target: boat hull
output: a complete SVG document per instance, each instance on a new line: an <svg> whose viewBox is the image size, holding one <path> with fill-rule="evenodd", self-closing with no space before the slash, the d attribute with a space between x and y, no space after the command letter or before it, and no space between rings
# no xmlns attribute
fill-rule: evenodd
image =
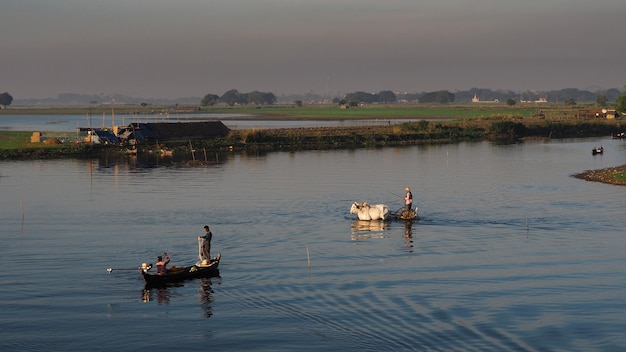
<svg viewBox="0 0 626 352"><path fill-rule="evenodd" d="M412 209L406 212L405 207L401 208L395 212L391 213L391 214L395 219L400 220L408 221L417 220L420 218L416 209Z"/></svg>
<svg viewBox="0 0 626 352"><path fill-rule="evenodd" d="M171 283L175 283L198 278L219 277L219 264L221 257L220 253L216 258L212 259L210 264L206 266L193 265L184 267L174 267L169 269L167 274L163 275L150 274L145 271L140 269L141 275L147 286L153 286L166 285Z"/></svg>

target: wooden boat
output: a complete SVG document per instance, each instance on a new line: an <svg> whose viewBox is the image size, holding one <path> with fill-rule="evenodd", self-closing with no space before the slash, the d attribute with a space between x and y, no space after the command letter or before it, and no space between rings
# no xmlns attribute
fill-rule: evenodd
<svg viewBox="0 0 626 352"><path fill-rule="evenodd" d="M619 133L613 134L613 139L622 139L626 138L626 136L625 132L621 132Z"/></svg>
<svg viewBox="0 0 626 352"><path fill-rule="evenodd" d="M222 255L218 253L216 257L207 264L198 263L190 266L175 266L168 268L167 274L161 275L147 273L153 267L144 263L140 269L141 275L147 285L152 286L166 285L172 283L198 278L206 278L219 276L218 266Z"/></svg>
<svg viewBox="0 0 626 352"><path fill-rule="evenodd" d="M603 147L594 147L592 150L592 155L601 154L603 153Z"/></svg>
<svg viewBox="0 0 626 352"><path fill-rule="evenodd" d="M408 221L417 220L419 219L419 215L417 209L412 209L408 211L406 211L404 207L403 207L394 212L390 213L395 219L400 220Z"/></svg>

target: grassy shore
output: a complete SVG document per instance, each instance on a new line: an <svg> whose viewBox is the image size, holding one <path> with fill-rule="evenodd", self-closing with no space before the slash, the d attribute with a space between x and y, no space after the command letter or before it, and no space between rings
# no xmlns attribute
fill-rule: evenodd
<svg viewBox="0 0 626 352"><path fill-rule="evenodd" d="M221 105L209 107L174 107L150 105L145 106L135 105L111 105L60 107L14 107L0 110L0 115L90 115L98 116L104 114L144 115L159 114L183 114L191 112L195 113L218 114L231 114L251 116L265 119L288 120L312 119L318 120L365 119L452 119L481 118L497 116L527 118L543 114L548 118L563 118L576 117L582 110L599 109L593 105L566 106L561 104L523 104L513 105L483 103L485 104L445 104L441 105L417 104L374 104L342 109L336 105L322 104L298 106L291 104L256 106L229 106Z"/></svg>
<svg viewBox="0 0 626 352"><path fill-rule="evenodd" d="M619 185L626 185L626 164L621 166L608 168L597 170L588 170L584 172L574 175L575 177L589 181L606 183L610 184Z"/></svg>

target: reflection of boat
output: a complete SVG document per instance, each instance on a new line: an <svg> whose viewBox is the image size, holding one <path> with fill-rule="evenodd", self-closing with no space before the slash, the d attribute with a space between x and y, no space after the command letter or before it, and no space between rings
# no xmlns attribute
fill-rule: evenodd
<svg viewBox="0 0 626 352"><path fill-rule="evenodd" d="M162 275L150 274L148 272L152 266L150 265L142 264L142 268L139 270L142 276L147 285L153 286L164 285L171 283L179 282L191 279L215 277L219 276L219 272L218 268L221 257L220 253L213 259L211 259L210 264L205 264L197 263L199 264L184 267L180 266L175 266L168 268L167 274Z"/></svg>
<svg viewBox="0 0 626 352"><path fill-rule="evenodd" d="M404 207L403 207L392 213L391 214L395 219L400 220L410 221L413 220L418 220L419 216L417 208L406 211Z"/></svg>
<svg viewBox="0 0 626 352"><path fill-rule="evenodd" d="M603 148L602 146L600 147L594 147L592 150L592 155L601 154L603 153Z"/></svg>

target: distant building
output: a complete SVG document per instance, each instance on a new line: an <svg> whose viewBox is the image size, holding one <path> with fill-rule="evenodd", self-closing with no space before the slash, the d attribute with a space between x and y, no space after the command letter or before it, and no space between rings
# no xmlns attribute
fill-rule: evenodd
<svg viewBox="0 0 626 352"><path fill-rule="evenodd" d="M476 92L473 98L472 97L472 102L475 103L498 103L500 102L498 98L493 99L495 100L487 101L482 101L477 97Z"/></svg>
<svg viewBox="0 0 626 352"><path fill-rule="evenodd" d="M520 100L521 103L546 103L548 102L547 98L538 98L538 99L533 101L527 100Z"/></svg>

